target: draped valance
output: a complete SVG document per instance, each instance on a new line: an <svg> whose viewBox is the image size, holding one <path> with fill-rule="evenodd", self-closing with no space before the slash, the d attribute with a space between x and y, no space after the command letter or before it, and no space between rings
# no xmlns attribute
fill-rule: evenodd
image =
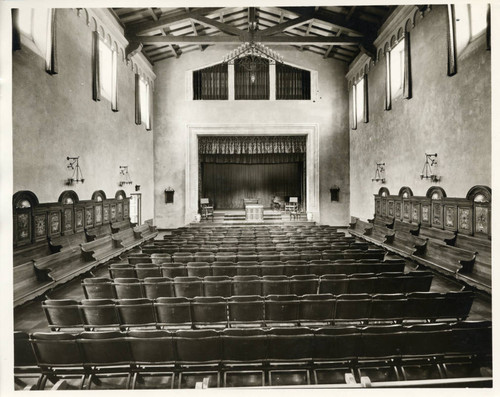
<svg viewBox="0 0 500 397"><path fill-rule="evenodd" d="M302 154L306 153L306 136L214 136L207 136L203 137L199 137L199 155L252 155L275 154Z"/></svg>

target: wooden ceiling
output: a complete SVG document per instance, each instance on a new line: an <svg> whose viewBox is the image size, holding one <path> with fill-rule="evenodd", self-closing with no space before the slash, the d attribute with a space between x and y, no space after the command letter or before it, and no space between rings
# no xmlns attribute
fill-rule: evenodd
<svg viewBox="0 0 500 397"><path fill-rule="evenodd" d="M292 46L301 51L309 51L320 55L324 58L333 58L350 63L362 51L371 56L375 53L373 42L379 29L396 7L392 6L331 6L327 7L224 7L182 8L112 8L112 12L123 27L130 44L127 50L128 57L140 50L152 64L171 57L179 57L190 51L204 51L209 45L232 44L236 47L245 42L253 41L269 45L281 45Z"/></svg>

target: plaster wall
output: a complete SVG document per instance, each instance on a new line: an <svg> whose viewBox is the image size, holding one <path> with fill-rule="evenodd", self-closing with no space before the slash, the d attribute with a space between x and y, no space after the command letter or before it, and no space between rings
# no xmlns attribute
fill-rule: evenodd
<svg viewBox="0 0 500 397"><path fill-rule="evenodd" d="M103 99L99 102L92 101L92 77L91 68L92 32L83 19L78 17L75 10L59 9L57 13L57 53L59 64L59 74L51 76L45 72L43 58L25 46L13 54L13 144L14 192L21 190L32 190L38 197L40 202L55 202L62 191L69 189L74 190L81 200L90 199L94 191L103 190L108 197L114 197L117 190L122 189L129 195L137 184L141 186L142 200L142 220L153 219L153 133L146 131L144 126L135 124L134 72L118 57L118 112L113 112L109 101ZM66 168L66 156L80 156L79 162L85 178L85 183L66 187L65 180L72 175ZM119 165L128 165L133 184L120 187L118 183L120 179Z"/></svg>
<svg viewBox="0 0 500 397"><path fill-rule="evenodd" d="M358 122L357 130L350 131L351 215L363 219L372 218L374 211L374 196L383 185L392 193L397 195L401 186L409 186L416 196L425 196L426 192L433 184L428 180L421 180L420 176L425 160L425 153L438 153L438 164L436 174L442 178L438 184L446 191L448 197L464 197L473 185L491 185L491 69L490 52L486 50L486 42L484 34L469 45L458 58L458 73L451 77L447 76L446 6L433 5L432 10L423 19L417 18L416 26L411 32L411 59L413 94L411 99L398 98L393 101L391 111L384 111L385 79L385 58L381 59L368 73L369 123ZM386 162L386 183L372 182L377 162Z"/></svg>
<svg viewBox="0 0 500 397"><path fill-rule="evenodd" d="M155 64L154 71L157 76L155 94L155 132L154 136L155 180L155 223L161 228L181 226L185 224L186 204L186 166L189 153L189 125L199 125L228 124L238 126L261 124L266 126L289 124L317 124L319 128L319 218L315 220L325 224L345 225L349 218L349 167L348 104L347 85L344 78L348 65L331 59L324 60L321 56L282 47L273 48L283 55L285 61L297 66L318 71L319 92L315 101L271 101L267 100L245 101L193 101L186 96L186 71L201 68L207 65L219 62L233 47L208 47L201 55L199 51L184 54L177 59L168 59ZM340 202L331 202L329 189L335 184L340 186ZM165 204L164 191L168 187L175 189L174 204Z"/></svg>

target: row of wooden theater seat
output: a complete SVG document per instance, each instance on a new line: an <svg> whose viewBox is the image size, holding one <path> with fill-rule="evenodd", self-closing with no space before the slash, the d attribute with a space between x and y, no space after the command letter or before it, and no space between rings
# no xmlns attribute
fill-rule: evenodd
<svg viewBox="0 0 500 397"><path fill-rule="evenodd" d="M475 237L426 226L394 220L387 224L388 218L380 218L372 224L368 224L358 219L351 222L349 230L354 234L399 254L412 259L418 263L431 267L445 274L454 276L491 293L491 240Z"/></svg>
<svg viewBox="0 0 500 397"><path fill-rule="evenodd" d="M326 250L322 251L316 250L291 250L287 251L237 252L238 251L219 252L215 254L206 252L199 252L196 248L189 252L176 252L172 254L162 249L156 249L146 254L143 247L142 255L165 254L171 255L171 261L176 262L185 263L199 261L209 262L220 261L230 262L241 261L278 261L301 260L309 261L313 260L362 259L370 259L383 260L386 252L382 249L372 250L358 250L354 249L342 250ZM148 261L138 261L133 258L145 258L139 254L129 255L129 262L138 262L143 263ZM168 262L168 256L163 257L167 259L163 262Z"/></svg>
<svg viewBox="0 0 500 397"><path fill-rule="evenodd" d="M415 271L408 273L361 273L348 275L342 274L333 274L320 276L314 275L276 276L236 276L232 277L224 276L186 277L181 276L173 278L159 277L149 277L144 279L128 278L109 279L105 278L89 278L82 281L85 296L89 298L130 298L175 296L179 297L253 295L284 294L291 292L300 295L304 294L325 293L341 294L348 293L373 293L422 292L429 291L433 278L432 273L424 271Z"/></svg>
<svg viewBox="0 0 500 397"><path fill-rule="evenodd" d="M268 386L302 384L337 384L346 383L346 373L359 382L362 376L368 376L375 381L394 381L403 380L478 377L491 381L491 349L492 345L491 322L461 322L450 324L431 324L352 327L293 328L202 330L136 330L125 332L83 332L76 335L64 333L34 333L29 335L16 333L15 377L20 385L32 374L34 389L42 389L65 379L76 388L97 388L114 384L114 388L186 388L195 386L195 382L210 378L210 387L221 387L221 376L224 386Z"/></svg>
<svg viewBox="0 0 500 397"><path fill-rule="evenodd" d="M135 299L87 299L80 302L68 299L44 301L42 305L50 330L117 328L121 329L150 327L157 328L216 328L260 326L278 326L332 324L351 322L386 322L452 320L465 320L469 314L475 295L469 291L453 291L445 293L373 294L316 294L299 296L295 295L242 296L224 297L199 297L191 298L167 297L152 299L139 298Z"/></svg>
<svg viewBox="0 0 500 397"><path fill-rule="evenodd" d="M28 262L14 266L14 305L16 306L41 295L52 288L90 270L99 264L118 256L124 252L156 236L158 231L153 227L146 224L135 228L127 227L115 234L107 235L87 243L84 233L78 233L71 236L63 236L56 240L44 242L52 253L40 257L32 258ZM126 221L129 226L130 222ZM124 227L125 223L120 226Z"/></svg>
<svg viewBox="0 0 500 397"><path fill-rule="evenodd" d="M150 263L137 263L133 264L115 263L108 265L109 273L111 278L136 278L143 279L147 277L164 277L191 276L195 277L216 276L256 275L260 276L281 275L290 276L306 274L314 274L318 276L330 274L376 273L389 272L403 272L405 267L405 261L401 260L387 261L376 260L372 261L339 260L333 261L323 260L304 261L300 260L283 262L279 261L264 261L260 262L254 261L224 262L190 262L186 263L168 262L158 264Z"/></svg>

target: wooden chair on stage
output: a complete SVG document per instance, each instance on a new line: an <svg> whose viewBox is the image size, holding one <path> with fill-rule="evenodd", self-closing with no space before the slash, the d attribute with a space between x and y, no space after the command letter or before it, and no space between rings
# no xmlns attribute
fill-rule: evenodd
<svg viewBox="0 0 500 397"><path fill-rule="evenodd" d="M208 217L211 217L213 222L214 218L214 208L212 204L210 204L209 198L202 198L200 199L201 211L201 215L202 219L204 219L208 220Z"/></svg>
<svg viewBox="0 0 500 397"><path fill-rule="evenodd" d="M298 197L289 197L289 202L285 204L285 212L289 212L290 216L290 219L295 218L293 219L298 219L299 215Z"/></svg>

